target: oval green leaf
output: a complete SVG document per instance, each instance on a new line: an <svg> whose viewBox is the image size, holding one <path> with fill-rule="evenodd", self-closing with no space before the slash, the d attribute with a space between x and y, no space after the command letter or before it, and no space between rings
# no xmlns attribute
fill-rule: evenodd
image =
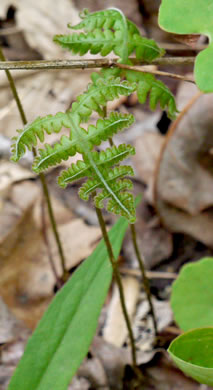
<svg viewBox="0 0 213 390"><path fill-rule="evenodd" d="M171 344L168 351L173 360L178 367L186 374L201 383L213 386L213 328L203 328L190 331L176 338Z"/></svg>
<svg viewBox="0 0 213 390"><path fill-rule="evenodd" d="M81 265L62 289L56 295L32 336L29 340L22 358L9 385L8 390L67 390L70 381L88 351L90 345L96 330L99 315L103 304L105 300L112 277L112 269L104 242L102 240L91 255ZM128 223L124 218L120 218L111 230L109 234L115 256L118 256Z"/></svg>
<svg viewBox="0 0 213 390"><path fill-rule="evenodd" d="M198 86L203 92L213 92L213 71L212 73L213 65L213 4L212 0L162 0L162 2L159 13L159 24L161 28L169 32L177 34L205 34L209 39L209 47L197 55L195 63L195 79Z"/></svg>
<svg viewBox="0 0 213 390"><path fill-rule="evenodd" d="M213 326L213 258L204 258L197 262L185 265L182 269L177 279L172 285L171 304L174 314L175 319L180 328L186 331L196 328Z"/></svg>

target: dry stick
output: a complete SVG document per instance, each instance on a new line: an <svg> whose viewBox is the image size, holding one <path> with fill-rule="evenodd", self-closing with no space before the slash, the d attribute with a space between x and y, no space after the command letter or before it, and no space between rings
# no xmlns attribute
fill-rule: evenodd
<svg viewBox="0 0 213 390"><path fill-rule="evenodd" d="M121 64L117 64L116 66L122 69L138 71L139 72L152 74L161 76L168 77L175 79L181 80L183 81L187 81L195 84L195 82L194 78L186 76L179 75L174 73L165 72L151 69L150 70L148 66L139 66L141 67L132 66Z"/></svg>
<svg viewBox="0 0 213 390"><path fill-rule="evenodd" d="M114 275L119 291L121 305L124 316L128 331L130 340L132 356L133 367L136 368L137 366L136 348L135 345L133 332L130 321L126 306L124 293L120 273L117 267L117 263L114 256L112 247L109 238L106 228L105 222L101 211L99 208L96 208L96 212L101 229L103 238L105 242L107 249L107 250L112 267Z"/></svg>
<svg viewBox="0 0 213 390"><path fill-rule="evenodd" d="M146 271L147 278L150 279L177 279L178 274L173 272L169 272L165 271L166 272L160 271ZM141 271L138 269L132 268L132 269L124 267L120 268L120 273L129 275L136 276L137 277L141 275Z"/></svg>
<svg viewBox="0 0 213 390"><path fill-rule="evenodd" d="M54 234L60 257L62 266L63 274L62 278L66 278L67 273L65 265L65 258L57 227L55 219L51 202L47 185L45 177L43 173L40 173L39 175L42 185L43 191L47 204L48 208L48 212L52 229ZM5 69L6 76L7 76L10 87L18 108L23 125L27 125L27 119L20 99L18 95L16 87L12 76L9 70ZM0 46L0 59L3 63L5 60L5 58L2 50ZM36 152L35 148L33 148L33 152L34 156L36 156ZM50 262L52 261L49 258Z"/></svg>
<svg viewBox="0 0 213 390"><path fill-rule="evenodd" d="M157 333L157 323L156 319L153 305L151 297L151 295L148 278L147 277L145 268L144 264L144 260L141 255L137 242L135 225L133 224L130 225L132 240L139 265L141 273L143 277L143 282L145 291L149 304L155 332L156 335Z"/></svg>
<svg viewBox="0 0 213 390"><path fill-rule="evenodd" d="M107 59L95 59L73 60L45 60L23 61L8 61L4 62L0 57L0 70L16 70L20 69L27 70L34 70L57 69L78 69L101 68L106 68L117 65L118 58ZM164 57L152 60L151 65L168 66L185 65L189 65L194 63L196 57ZM150 63L145 61L138 60L134 58L130 58L133 65L150 65Z"/></svg>

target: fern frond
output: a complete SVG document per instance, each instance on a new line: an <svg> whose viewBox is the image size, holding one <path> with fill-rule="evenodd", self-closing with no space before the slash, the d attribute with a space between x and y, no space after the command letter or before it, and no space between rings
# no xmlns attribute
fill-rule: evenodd
<svg viewBox="0 0 213 390"><path fill-rule="evenodd" d="M165 54L165 50L160 48L159 47L156 42L152 39L148 39L139 35L135 34L132 38L131 43L132 47L131 48L131 54L135 51L136 58L140 60L145 60L143 61L151 62L155 59L164 55Z"/></svg>
<svg viewBox="0 0 213 390"><path fill-rule="evenodd" d="M108 168L120 162L129 156L135 154L135 148L130 145L121 144L117 147L115 146L108 148L104 151L99 152L95 151L91 152L92 157L94 162L96 166L103 170ZM79 160L76 164L72 163L70 168L66 170L62 171L62 172L58 179L58 183L61 187L65 188L68 184L81 178L87 176L91 176L92 168L91 164L86 156L84 156L84 161Z"/></svg>
<svg viewBox="0 0 213 390"><path fill-rule="evenodd" d="M74 131L71 131L70 138L66 136L62 136L60 142L56 143L53 147L47 144L45 145L44 149L39 149L39 155L35 158L33 166L34 171L38 173L46 169L51 166L58 164L63 160L67 160L71 156L75 155L77 152L84 153L84 146L85 142L90 151L94 145L100 145L102 141L106 141L110 137L111 137L119 131L121 131L125 128L129 127L134 121L133 115L129 114L124 114L112 112L108 118L104 119L98 119L96 126L92 125L89 125L87 131L79 126L78 132ZM84 139L84 145L81 141L82 136Z"/></svg>
<svg viewBox="0 0 213 390"><path fill-rule="evenodd" d="M128 180L113 183L111 188L114 193L117 193L117 196L119 200L119 202L116 201L112 198L109 199L107 206L107 210L117 215L121 215L125 217L129 220L130 223L134 223L136 218L135 215L135 211L134 198L132 194L128 192L124 191L125 190L130 188L131 190L131 187ZM110 197L110 193L108 191L104 190L102 192L95 197L94 201L97 208L101 208L105 207L103 202L105 198L106 199ZM123 191L125 192L120 192Z"/></svg>
<svg viewBox="0 0 213 390"><path fill-rule="evenodd" d="M26 151L26 147L31 151L32 147L37 145L37 136L42 143L44 140L44 132L50 134L54 132L59 133L62 127L70 128L70 123L69 118L67 113L58 112L55 116L51 115L47 115L47 116L43 118L39 117L34 121L30 124L27 124L23 130L17 130L18 136L11 138L14 142L12 146L12 155L11 159L16 162L24 155Z"/></svg>
<svg viewBox="0 0 213 390"><path fill-rule="evenodd" d="M91 13L85 8L80 14L82 21L76 25L67 24L69 28L75 30L83 30L86 32L91 32L97 29L113 29L114 31L119 30L123 30L124 26L123 25L123 21L120 13L115 9L110 9ZM136 26L136 25L126 18L129 32L132 34L141 34Z"/></svg>
<svg viewBox="0 0 213 390"><path fill-rule="evenodd" d="M168 116L172 119L174 119L178 111L176 106L175 99L172 93L166 85L162 82L156 79L154 75L146 73L139 72L132 70L126 70L125 74L128 81L137 83L137 91L138 99L141 104L145 103L149 94L149 98L150 106L151 110L155 110L158 103L160 103L161 110L166 108L168 112Z"/></svg>
<svg viewBox="0 0 213 390"><path fill-rule="evenodd" d="M110 186L114 192L118 192L118 189L114 191L115 181L125 176L133 176L134 174L133 169L129 166L119 166L109 170L103 170L102 174L105 180ZM81 187L79 191L79 195L82 200L88 201L91 194L98 189L103 187L101 181L97 178L93 178L95 179L88 179ZM131 189L132 187L132 183L130 180L127 182L131 183L128 188Z"/></svg>
<svg viewBox="0 0 213 390"><path fill-rule="evenodd" d="M137 93L139 102L144 104L149 97L150 106L151 110L154 110L159 102L161 109L166 109L168 113L168 118L175 119L177 112L178 112L174 96L170 90L163 82L156 79L154 75L147 73L138 72L133 70L128 70L122 69L122 70L117 67L113 67L108 69L102 69L100 73L94 72L92 73L91 78L94 84L98 82L101 79L106 79L110 77L125 77L130 83L132 82L136 83L137 87Z"/></svg>
<svg viewBox="0 0 213 390"><path fill-rule="evenodd" d="M56 35L53 40L63 48L68 49L75 54L83 55L89 52L92 54L96 54L100 53L102 56L106 56L111 52L120 57L120 62L125 63L130 63L128 58L135 50L136 58L150 62L156 58L165 54L165 51L159 47L155 41L142 37L134 23L128 20L120 10L116 9L108 9L110 10L101 11L90 14L87 12L83 16L83 20L77 26L68 26L75 30L83 29L84 32L65 35Z"/></svg>
<svg viewBox="0 0 213 390"><path fill-rule="evenodd" d="M23 156L26 150L26 147L31 150L32 146L35 146L37 142L36 137L38 137L42 142L44 138L44 132L50 134L53 132L59 132L63 126L71 129L71 139L75 138L79 138L79 133L84 131L78 125L83 121L87 121L94 110L101 115L103 114L102 107L108 103L106 102L113 100L121 95L127 96L133 92L136 88L136 84L125 81L121 82L119 78L111 78L102 79L98 80L96 84L93 83L89 84L88 89L81 95L77 97L76 102L73 103L71 110L65 113L59 113L54 116L52 115L37 119L30 124L29 124L22 130L18 131L19 135L13 139L15 142L12 147L12 154L13 152L12 161L18 161ZM68 138L62 140L68 147ZM76 125L78 128L78 134L74 135L76 131ZM47 157L48 150L46 154L44 151L44 157ZM44 165L45 170L49 165ZM83 133L81 139L85 134ZM65 155L65 161L67 158Z"/></svg>
<svg viewBox="0 0 213 390"><path fill-rule="evenodd" d="M118 43L120 43L122 34L121 32L116 32L114 33L110 30L100 31L102 30L95 30L97 31L86 33L88 34L80 33L81 34L75 33L67 35L56 35L53 40L63 48L70 50L74 54L78 54L82 56L89 52L92 54L96 54L100 53L103 57L108 55L110 52L114 51L115 54L118 55L117 53Z"/></svg>
<svg viewBox="0 0 213 390"><path fill-rule="evenodd" d="M126 81L122 81L118 78L110 77L105 79L101 78L94 84L94 83L89 84L87 91L83 94L77 97L75 102L72 104L71 115L81 122L89 119L93 111L95 111L102 116L103 115L103 111L102 107L106 105L108 101L112 101L120 96L127 96L136 90L136 84L131 82Z"/></svg>
<svg viewBox="0 0 213 390"><path fill-rule="evenodd" d="M115 55L122 57L123 51L122 53L123 36L122 31L116 31L106 30L102 31L97 29L92 32L88 32L87 34L81 33L75 33L67 35L56 35L53 40L63 48L70 50L74 54L78 54L82 56L89 52L94 55L99 54L104 57L108 55L109 53L114 52ZM159 48L155 41L150 39L145 38L136 34L128 38L127 46L128 56L129 56L135 51L137 59L143 60L149 62L153 61L157 57L164 55L164 50Z"/></svg>

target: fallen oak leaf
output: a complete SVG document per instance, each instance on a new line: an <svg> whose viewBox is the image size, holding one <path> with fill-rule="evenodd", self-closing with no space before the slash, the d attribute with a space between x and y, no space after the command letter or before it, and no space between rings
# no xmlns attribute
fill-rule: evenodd
<svg viewBox="0 0 213 390"><path fill-rule="evenodd" d="M165 143L162 149L155 175L154 195L155 199L155 207L162 221L167 228L174 232L183 232L192 236L209 246L213 248L213 243L211 231L213 227L213 202L212 195L213 187L212 160L211 151L213 143L212 123L213 119L212 105L213 103L213 94L203 95L198 93L190 102L172 125L166 138Z"/></svg>

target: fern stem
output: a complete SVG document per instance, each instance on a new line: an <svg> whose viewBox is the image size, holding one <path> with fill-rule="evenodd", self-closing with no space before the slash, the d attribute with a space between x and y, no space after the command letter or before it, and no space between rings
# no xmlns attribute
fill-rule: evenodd
<svg viewBox="0 0 213 390"><path fill-rule="evenodd" d="M56 267L54 261L49 240L46 229L45 210L45 198L43 193L43 197L41 206L41 210L42 228L42 232L44 240L47 250L49 261L53 273L55 277L56 283L57 288L60 289L62 285L61 281L58 275Z"/></svg>
<svg viewBox="0 0 213 390"><path fill-rule="evenodd" d="M47 183L45 177L43 173L40 173L39 175L43 190L43 191L47 205L49 218L50 218L51 227L54 235L58 250L61 262L62 272L63 270L62 280L65 284L68 278L68 273L66 269L66 263L62 245L58 231L56 222L50 197L49 194Z"/></svg>
<svg viewBox="0 0 213 390"><path fill-rule="evenodd" d="M123 289L121 276L119 271L117 267L117 263L114 257L113 251L109 238L106 228L105 222L101 211L99 208L96 208L96 213L98 218L99 224L101 228L103 237L106 245L109 257L113 270L116 282L119 290L120 300L121 305L124 317L128 331L131 346L133 367L137 368L136 346L135 348L134 336L126 306L124 293ZM107 118L107 105L106 105L104 106L103 107L103 116ZM114 146L113 138L109 138L109 140L110 146Z"/></svg>
<svg viewBox="0 0 213 390"><path fill-rule="evenodd" d="M99 58L101 59L73 60L45 60L23 61L4 61L0 58L0 70L36 70L59 69L81 69L102 68L106 68L117 65L118 58L114 58L110 59L106 58ZM158 58L152 61L152 65L166 66L187 65L193 64L195 61L195 57L161 57L163 58ZM134 65L150 65L150 63L132 58L130 56L131 63Z"/></svg>
<svg viewBox="0 0 213 390"><path fill-rule="evenodd" d="M27 121L25 113L16 88L15 83L11 74L9 70L8 69L4 69L9 83L10 88L16 103L21 119L24 125L28 122ZM6 62L6 60L5 58L2 50L0 46L0 60L4 62Z"/></svg>
<svg viewBox="0 0 213 390"><path fill-rule="evenodd" d="M144 260L142 256L137 243L137 239L135 226L133 223L131 226L130 224L131 234L132 240L134 248L138 262L141 273L143 278L143 282L144 288L150 308L150 311L152 318L155 334L156 336L157 334L157 323L153 305L151 298L151 295L149 283L146 273L144 262Z"/></svg>
<svg viewBox="0 0 213 390"><path fill-rule="evenodd" d="M65 258L61 242L57 228L56 220L55 219L52 205L45 177L43 173L40 173L39 175L42 186L43 191L48 208L48 212L50 220L51 225L58 249L59 254L60 256L63 273L62 279L65 281L67 273L65 263ZM9 70L5 68L5 71L10 87L11 90L16 103L23 125L27 125L27 119L20 99L16 88L14 80ZM2 62L6 62L6 60L2 50L0 46L0 59ZM34 156L36 156L36 152L35 148L33 148L33 152ZM56 279L57 284L59 283L60 279L57 275L57 281ZM52 260L49 256L49 260L52 268ZM54 274L56 277L55 273Z"/></svg>
<svg viewBox="0 0 213 390"><path fill-rule="evenodd" d="M117 263L114 256L112 247L109 238L106 228L105 222L101 211L99 208L96 208L96 212L103 237L104 240L106 245L109 257L109 259L111 263L114 275L118 288L120 297L120 301L122 309L122 310L126 324L128 330L131 347L133 368L137 368L137 363L136 350L133 333L130 320L127 310L125 300L124 292L122 284L121 276L117 266Z"/></svg>
<svg viewBox="0 0 213 390"><path fill-rule="evenodd" d="M96 212L101 229L103 238L105 242L112 267L114 276L118 287L120 299L121 306L124 317L126 324L128 330L131 348L133 368L138 379L142 380L143 376L141 372L137 367L137 357L135 344L133 332L130 319L128 313L125 301L124 291L123 288L121 276L117 266L117 263L114 256L112 247L109 238L106 228L105 222L103 216L103 215L100 209L96 208Z"/></svg>
<svg viewBox="0 0 213 390"><path fill-rule="evenodd" d="M141 273L143 280L144 288L150 308L150 312L152 317L155 334L156 336L157 334L157 323L153 305L152 303L150 290L148 277L147 277L143 258L138 246L137 241L137 234L135 226L135 224L129 224L131 231L131 237L134 249L138 262ZM107 106L104 106L103 110L104 114L104 116L107 116ZM109 142L110 146L114 146L113 138L109 138Z"/></svg>
<svg viewBox="0 0 213 390"><path fill-rule="evenodd" d="M111 7L110 6L109 10L115 10L121 16L123 24L124 29L123 30L123 39L122 50L122 54L121 59L124 64L127 62L128 62L128 29L127 22L126 18L121 10L117 8Z"/></svg>

